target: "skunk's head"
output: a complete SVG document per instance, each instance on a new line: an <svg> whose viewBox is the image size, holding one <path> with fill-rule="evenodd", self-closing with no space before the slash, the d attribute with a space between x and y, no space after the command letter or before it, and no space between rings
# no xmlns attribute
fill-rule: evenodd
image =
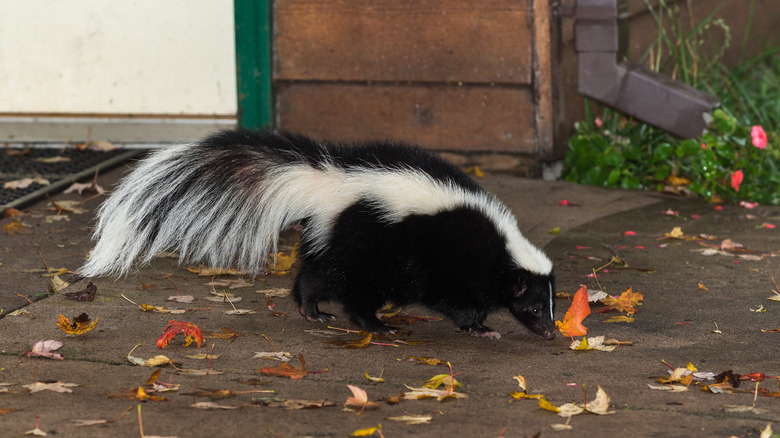
<svg viewBox="0 0 780 438"><path fill-rule="evenodd" d="M510 286L507 291L507 306L514 316L533 333L549 340L555 337L554 312L555 308L554 294L555 288L554 275L552 271L546 275L535 274L521 269L513 270Z"/></svg>

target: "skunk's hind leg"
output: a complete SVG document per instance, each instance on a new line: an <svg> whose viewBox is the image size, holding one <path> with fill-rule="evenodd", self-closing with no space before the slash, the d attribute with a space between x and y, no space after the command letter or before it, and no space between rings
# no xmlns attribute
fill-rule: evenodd
<svg viewBox="0 0 780 438"><path fill-rule="evenodd" d="M308 264L304 263L295 281L292 291L294 297L299 306L299 311L303 317L312 322L324 322L335 319L335 315L319 311L318 302L326 298L326 287L325 280L314 271Z"/></svg>
<svg viewBox="0 0 780 438"><path fill-rule="evenodd" d="M389 326L380 321L376 315L377 311L384 303L379 295L366 294L348 293L360 290L372 290L365 287L362 287L357 284L352 284L347 287L351 290L345 294L345 298L343 305L345 311L353 322L359 326L362 330L379 335L389 335L396 334L399 330L398 328Z"/></svg>

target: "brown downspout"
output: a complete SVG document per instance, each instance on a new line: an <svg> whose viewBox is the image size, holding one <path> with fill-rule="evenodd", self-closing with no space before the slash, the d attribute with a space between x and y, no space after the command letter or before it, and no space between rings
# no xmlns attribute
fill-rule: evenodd
<svg viewBox="0 0 780 438"><path fill-rule="evenodd" d="M704 131L711 117L709 112L720 104L717 98L636 64L617 61L621 48L621 20L621 13L625 8L625 0L578 0L574 11L575 21L575 43L578 59L578 89L582 95L590 97L618 110L683 138L697 137Z"/></svg>

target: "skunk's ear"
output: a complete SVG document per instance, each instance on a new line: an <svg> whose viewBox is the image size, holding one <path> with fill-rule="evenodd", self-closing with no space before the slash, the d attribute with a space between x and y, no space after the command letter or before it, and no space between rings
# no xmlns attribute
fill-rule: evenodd
<svg viewBox="0 0 780 438"><path fill-rule="evenodd" d="M525 276L519 276L518 279L518 284L516 285L515 292L515 297L519 298L520 297L527 291L528 287L528 278Z"/></svg>

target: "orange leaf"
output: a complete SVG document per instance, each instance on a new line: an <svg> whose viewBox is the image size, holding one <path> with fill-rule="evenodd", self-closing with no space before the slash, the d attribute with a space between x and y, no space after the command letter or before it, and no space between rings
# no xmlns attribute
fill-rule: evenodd
<svg viewBox="0 0 780 438"><path fill-rule="evenodd" d="M271 375L281 377L287 377L294 380L298 380L306 376L307 372L305 368L305 363L303 355L299 354L299 359L301 363L300 367L294 367L285 362L276 367L269 367L258 370L258 373Z"/></svg>
<svg viewBox="0 0 780 438"><path fill-rule="evenodd" d="M599 313L614 309L623 312L625 311L629 316L634 314L638 310L634 307L642 301L643 297L640 292L632 292L632 288L628 287L620 296L616 298L609 296L600 301L606 305L606 307L599 310Z"/></svg>
<svg viewBox="0 0 780 438"><path fill-rule="evenodd" d="M76 335L81 335L94 329L98 320L93 321L91 322L89 317L86 313L82 313L80 316L74 317L72 323L68 318L61 314L59 316L57 326L66 333Z"/></svg>
<svg viewBox="0 0 780 438"><path fill-rule="evenodd" d="M580 289L575 294L570 307L567 311L562 322L556 320L556 328L564 335L569 337L580 336L585 336L587 333L587 328L581 323L591 312L588 302L587 287L583 284Z"/></svg>
<svg viewBox="0 0 780 438"><path fill-rule="evenodd" d="M201 330L194 324L190 322L170 320L168 324L164 329L164 333L156 342L157 347L162 349L168 345L169 343L177 334L182 333L186 336L184 346L189 346L193 341L197 343L198 348L200 348L203 342L203 336Z"/></svg>

